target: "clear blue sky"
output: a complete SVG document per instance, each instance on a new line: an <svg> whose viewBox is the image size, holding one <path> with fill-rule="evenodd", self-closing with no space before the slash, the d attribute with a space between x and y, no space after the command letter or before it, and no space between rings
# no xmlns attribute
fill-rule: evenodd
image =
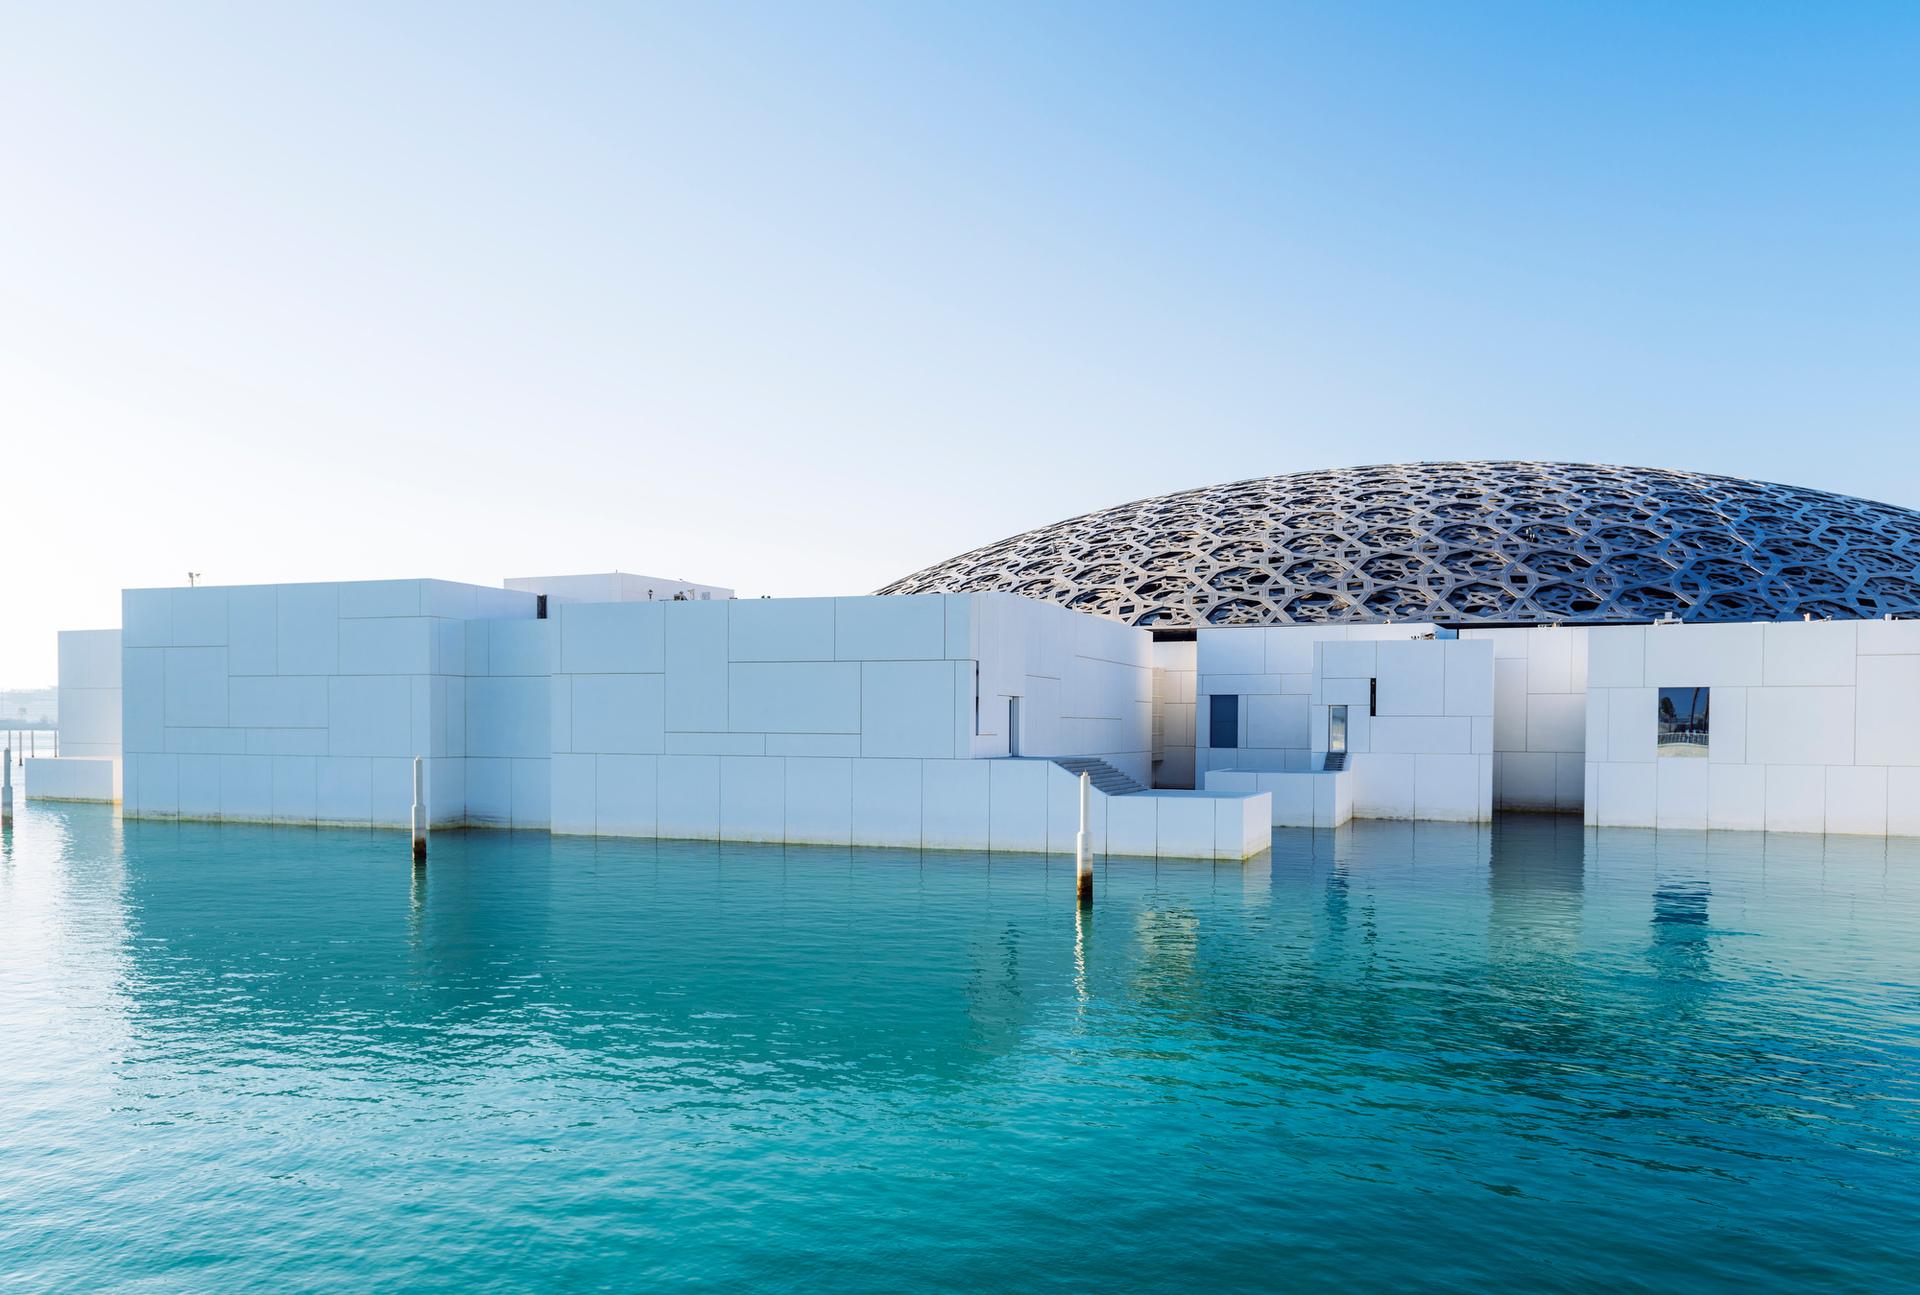
<svg viewBox="0 0 1920 1295"><path fill-rule="evenodd" d="M0 459L11 557L0 616L0 685L52 680L54 628L113 623L121 585L432 574L491 583L512 574L621 567L777 594L856 592L996 537L1126 499L1208 482L1320 466L1417 458L1548 457L1680 466L1784 480L1920 506L1920 6L1904 4L771 5L767 6L29 4L0 5Z"/></svg>

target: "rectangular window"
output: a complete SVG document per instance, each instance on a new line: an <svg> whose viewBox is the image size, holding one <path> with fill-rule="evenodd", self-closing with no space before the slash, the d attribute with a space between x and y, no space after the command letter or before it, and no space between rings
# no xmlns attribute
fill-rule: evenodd
<svg viewBox="0 0 1920 1295"><path fill-rule="evenodd" d="M1377 716L1377 677L1369 679L1369 702L1368 713L1370 717Z"/></svg>
<svg viewBox="0 0 1920 1295"><path fill-rule="evenodd" d="M1709 689L1705 687L1663 687L1658 690L1657 735L1657 755L1662 758L1705 758L1708 753L1709 721Z"/></svg>
<svg viewBox="0 0 1920 1295"><path fill-rule="evenodd" d="M1210 696L1210 712L1209 745L1214 748L1235 748L1239 747L1238 734L1238 695L1216 694Z"/></svg>

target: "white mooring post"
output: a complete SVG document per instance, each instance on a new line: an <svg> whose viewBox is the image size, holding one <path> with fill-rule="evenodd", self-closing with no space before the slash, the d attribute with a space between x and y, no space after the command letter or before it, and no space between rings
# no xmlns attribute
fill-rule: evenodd
<svg viewBox="0 0 1920 1295"><path fill-rule="evenodd" d="M413 761L412 771L413 783L413 798L411 812L412 857L416 865L425 863L427 851L426 824L423 802L424 798L424 787L423 758L416 756Z"/></svg>
<svg viewBox="0 0 1920 1295"><path fill-rule="evenodd" d="M1079 778L1079 827L1076 837L1077 898L1081 904L1091 903L1093 895L1093 877L1090 835L1090 803L1091 791L1090 776L1083 771Z"/></svg>
<svg viewBox="0 0 1920 1295"><path fill-rule="evenodd" d="M0 757L0 769L4 769L0 776L0 825L11 825L14 815L14 794L12 776L12 755L10 745Z"/></svg>

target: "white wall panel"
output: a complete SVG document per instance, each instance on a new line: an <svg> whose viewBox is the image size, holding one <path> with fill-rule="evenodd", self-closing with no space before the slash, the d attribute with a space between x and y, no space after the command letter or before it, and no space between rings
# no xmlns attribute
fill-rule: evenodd
<svg viewBox="0 0 1920 1295"><path fill-rule="evenodd" d="M503 757L481 757L469 755L466 761L466 779L465 790L468 820L472 825L496 828L510 828L513 822L513 761Z"/></svg>
<svg viewBox="0 0 1920 1295"><path fill-rule="evenodd" d="M727 604L730 613L729 660L737 662L833 661L836 653L835 598L791 598L787 599L743 599Z"/></svg>
<svg viewBox="0 0 1920 1295"><path fill-rule="evenodd" d="M229 700L228 722L235 726L325 728L329 722L328 679L320 676L259 676L234 676L228 679Z"/></svg>
<svg viewBox="0 0 1920 1295"><path fill-rule="evenodd" d="M1645 665L1647 628L1638 626L1598 626L1588 632L1588 689L1646 687Z"/></svg>
<svg viewBox="0 0 1920 1295"><path fill-rule="evenodd" d="M31 799L112 802L120 799L122 794L119 784L120 762L111 758L31 757L25 762L23 795Z"/></svg>
<svg viewBox="0 0 1920 1295"><path fill-rule="evenodd" d="M707 755L662 755L658 763L658 802L659 836L678 839L717 839L720 825L720 767L723 757ZM723 611L725 604L713 604Z"/></svg>
<svg viewBox="0 0 1920 1295"><path fill-rule="evenodd" d="M720 838L725 840L775 842L785 840L785 770L788 762L783 758L759 756L720 756Z"/></svg>
<svg viewBox="0 0 1920 1295"><path fill-rule="evenodd" d="M177 812L183 817L202 819L217 819L221 813L221 756L213 754L188 754L179 756L177 764Z"/></svg>
<svg viewBox="0 0 1920 1295"><path fill-rule="evenodd" d="M785 761L785 838L788 842L843 845L853 841L853 758L793 758Z"/></svg>
<svg viewBox="0 0 1920 1295"><path fill-rule="evenodd" d="M764 754L794 757L855 757L861 754L861 739L858 733L836 734L792 734L770 733L765 735Z"/></svg>
<svg viewBox="0 0 1920 1295"><path fill-rule="evenodd" d="M405 676L333 676L329 681L328 725L331 731L329 755L402 757L414 754L411 735L412 705L410 681Z"/></svg>
<svg viewBox="0 0 1920 1295"><path fill-rule="evenodd" d="M178 811L178 755L150 754L137 757L138 769L139 806L142 811L163 817L174 817Z"/></svg>
<svg viewBox="0 0 1920 1295"><path fill-rule="evenodd" d="M1893 654L1920 655L1920 620L1888 621L1860 621L1855 625L1857 650L1860 656Z"/></svg>
<svg viewBox="0 0 1920 1295"><path fill-rule="evenodd" d="M1789 765L1851 764L1854 758L1854 707L1851 689L1812 687L1769 687L1749 690L1747 712L1747 756L1749 763Z"/></svg>
<svg viewBox="0 0 1920 1295"><path fill-rule="evenodd" d="M595 755L556 753L550 758L550 830L556 834L593 835L596 831L597 768ZM717 815L717 769L714 791Z"/></svg>
<svg viewBox="0 0 1920 1295"><path fill-rule="evenodd" d="M465 754L471 757L543 757L550 753L551 713L551 686L547 677L507 676L499 677L474 677L464 681L468 717L464 737Z"/></svg>
<svg viewBox="0 0 1920 1295"><path fill-rule="evenodd" d="M950 659L978 659L980 655L977 623L981 614L976 609L984 605L983 596L971 594L951 594L945 596L945 655Z"/></svg>
<svg viewBox="0 0 1920 1295"><path fill-rule="evenodd" d="M122 591L121 610L122 641L125 648L167 647L172 645L172 591L168 589L127 589Z"/></svg>
<svg viewBox="0 0 1920 1295"><path fill-rule="evenodd" d="M270 756L272 764L272 816L277 820L289 822L311 822L316 818L317 795L317 758L310 756Z"/></svg>
<svg viewBox="0 0 1920 1295"><path fill-rule="evenodd" d="M1855 657L1857 642L1853 624L1849 622L1789 622L1764 625L1764 683L1769 686L1852 686L1855 682Z"/></svg>
<svg viewBox="0 0 1920 1295"><path fill-rule="evenodd" d="M69 688L63 684L58 691L59 746L63 755L116 757L121 751L122 692L120 688Z"/></svg>
<svg viewBox="0 0 1920 1295"><path fill-rule="evenodd" d="M495 619L471 622L468 627L469 656L466 673L478 675L510 676L514 675L546 677L556 669L555 646L560 623L553 619ZM470 653L477 640L484 645L483 655L473 660ZM477 635L471 632L476 627L482 632Z"/></svg>
<svg viewBox="0 0 1920 1295"><path fill-rule="evenodd" d="M570 604L557 607L561 673L657 673L667 668L668 613L673 611L684 661L706 665L710 676L714 665L724 666L726 604L611 603L603 604ZM680 613L697 608L683 623Z"/></svg>
<svg viewBox="0 0 1920 1295"><path fill-rule="evenodd" d="M228 665L230 673L236 675L255 675L274 674L278 669L278 589L276 585L235 587L226 590Z"/></svg>
<svg viewBox="0 0 1920 1295"><path fill-rule="evenodd" d="M1651 761L1634 763L1605 763L1597 766L1596 807L1598 825L1603 827L1652 825L1656 818L1657 793L1655 764Z"/></svg>
<svg viewBox="0 0 1920 1295"><path fill-rule="evenodd" d="M1526 706L1526 749L1536 752L1584 752L1586 739L1586 696L1581 693L1535 694L1528 698Z"/></svg>
<svg viewBox="0 0 1920 1295"><path fill-rule="evenodd" d="M852 808L854 839L866 844L919 848L922 843L923 773L919 759L859 759L852 762Z"/></svg>
<svg viewBox="0 0 1920 1295"><path fill-rule="evenodd" d="M79 690L119 689L122 684L122 635L118 629L97 630L64 630L56 632L58 677L61 687Z"/></svg>
<svg viewBox="0 0 1920 1295"><path fill-rule="evenodd" d="M552 779L549 759L516 758L512 761L514 825L515 829L544 829L550 827L550 816Z"/></svg>
<svg viewBox="0 0 1920 1295"><path fill-rule="evenodd" d="M431 647L434 622L421 618L395 618L341 619L338 628L339 674L426 674L432 671Z"/></svg>
<svg viewBox="0 0 1920 1295"><path fill-rule="evenodd" d="M1306 748L1311 745L1309 734L1309 699L1307 695L1256 694L1243 697L1243 743L1252 748Z"/></svg>
<svg viewBox="0 0 1920 1295"><path fill-rule="evenodd" d="M169 728L165 732L165 749L174 753L228 754L249 753L251 730L213 727L199 728Z"/></svg>
<svg viewBox="0 0 1920 1295"><path fill-rule="evenodd" d="M1920 837L1920 767L1909 766L1888 769L1888 834Z"/></svg>
<svg viewBox="0 0 1920 1295"><path fill-rule="evenodd" d="M1528 749L1528 716L1527 667L1525 658L1501 657L1496 655L1494 666L1494 697L1493 714L1496 751L1524 751Z"/></svg>
<svg viewBox="0 0 1920 1295"><path fill-rule="evenodd" d="M167 649L165 655L165 721L168 726L191 727L225 726L228 714L228 684L224 647L177 647Z"/></svg>
<svg viewBox="0 0 1920 1295"><path fill-rule="evenodd" d="M1578 633L1564 629L1526 631L1510 636L1524 655L1528 693L1548 694L1574 691L1573 663L1574 647L1580 637Z"/></svg>
<svg viewBox="0 0 1920 1295"><path fill-rule="evenodd" d="M1825 832L1844 834L1886 835L1888 820L1888 779L1885 767L1836 767L1826 769Z"/></svg>
<svg viewBox="0 0 1920 1295"><path fill-rule="evenodd" d="M643 837L656 835L659 823L657 798L659 757L654 755L610 754L597 757L595 802L596 828L599 835Z"/></svg>
<svg viewBox="0 0 1920 1295"><path fill-rule="evenodd" d="M416 617L422 614L421 582L417 580L347 581L339 585L338 615L342 618Z"/></svg>
<svg viewBox="0 0 1920 1295"><path fill-rule="evenodd" d="M1746 744L1748 689L1742 688L1716 687L1711 691L1709 699L1709 734L1708 757L1711 762L1741 764L1748 763Z"/></svg>
<svg viewBox="0 0 1920 1295"><path fill-rule="evenodd" d="M1355 642L1332 641L1319 644L1317 650L1319 672L1324 679L1347 678L1371 678L1377 674L1377 652L1379 644L1371 641Z"/></svg>
<svg viewBox="0 0 1920 1295"><path fill-rule="evenodd" d="M1444 714L1456 716L1491 716L1494 712L1494 657L1490 642L1457 641L1419 642L1412 645L1432 650L1438 647L1445 663L1445 681ZM1382 644L1383 655L1390 645Z"/></svg>
<svg viewBox="0 0 1920 1295"><path fill-rule="evenodd" d="M1370 745L1365 748L1377 753L1417 754L1422 753L1471 753L1473 749L1473 728L1471 719L1463 717L1392 717L1382 714L1372 720L1370 727Z"/></svg>
<svg viewBox="0 0 1920 1295"><path fill-rule="evenodd" d="M1499 764L1499 795L1505 808L1544 811L1556 809L1558 802L1556 779L1558 757L1554 752L1502 752L1495 757Z"/></svg>
<svg viewBox="0 0 1920 1295"><path fill-rule="evenodd" d="M1134 857L1156 857L1159 849L1159 816L1156 798L1141 796L1121 796L1107 798L1106 853Z"/></svg>
<svg viewBox="0 0 1920 1295"><path fill-rule="evenodd" d="M276 669L285 674L332 675L338 671L339 586L332 584L294 584L276 586Z"/></svg>
<svg viewBox="0 0 1920 1295"><path fill-rule="evenodd" d="M1717 830L1762 831L1766 825L1767 772L1764 766L1739 764L1708 764L1708 810L1710 827Z"/></svg>
<svg viewBox="0 0 1920 1295"><path fill-rule="evenodd" d="M1756 624L1654 626L1645 631L1645 684L1654 687L1738 687L1759 685L1762 681L1764 627Z"/></svg>
<svg viewBox="0 0 1920 1295"><path fill-rule="evenodd" d="M276 757L257 755L226 755L220 757L221 797L221 814L223 818L242 820L263 821L271 819L273 812L273 761Z"/></svg>
<svg viewBox="0 0 1920 1295"><path fill-rule="evenodd" d="M945 599L940 595L892 596L836 598L836 656L843 660L913 660L946 658Z"/></svg>
<svg viewBox="0 0 1920 1295"><path fill-rule="evenodd" d="M730 731L797 734L859 734L862 727L862 662L820 661L749 661L730 665Z"/></svg>
<svg viewBox="0 0 1920 1295"><path fill-rule="evenodd" d="M990 798L989 762L964 759L929 759L922 762L922 841L927 848L978 848L979 843L988 839Z"/></svg>
<svg viewBox="0 0 1920 1295"><path fill-rule="evenodd" d="M578 753L648 754L663 751L663 715L669 700L664 696L664 676L639 674L609 675L582 674L572 676L571 748Z"/></svg>
<svg viewBox="0 0 1920 1295"><path fill-rule="evenodd" d="M1657 689L1649 687L1609 689L1606 694L1609 703L1608 726L1609 741L1605 758L1613 762L1643 762L1655 759L1658 718Z"/></svg>
<svg viewBox="0 0 1920 1295"><path fill-rule="evenodd" d="M1709 826L1710 786L1710 765L1705 760L1669 758L1655 761L1656 781L1655 825L1662 829L1703 830Z"/></svg>
<svg viewBox="0 0 1920 1295"><path fill-rule="evenodd" d="M665 724L669 731L725 733L728 729L728 670L727 651L729 611L726 603L683 602L665 605L665 663L675 685L665 696Z"/></svg>
<svg viewBox="0 0 1920 1295"><path fill-rule="evenodd" d="M1155 837L1152 853L1158 856L1193 858L1211 858L1214 850L1216 833L1215 814L1216 800L1202 792L1185 792L1173 791L1148 798L1156 810ZM1120 800L1137 798L1120 796Z"/></svg>
<svg viewBox="0 0 1920 1295"><path fill-rule="evenodd" d="M1362 754L1349 757L1354 777L1354 813L1358 818L1411 819L1415 813L1415 757L1410 754Z"/></svg>
<svg viewBox="0 0 1920 1295"><path fill-rule="evenodd" d="M869 661L862 663L862 756L950 758L956 754L956 696L952 663L942 661Z"/></svg>
<svg viewBox="0 0 1920 1295"><path fill-rule="evenodd" d="M1826 769L1817 766L1775 764L1766 768L1766 831L1819 833L1825 830L1825 799Z"/></svg>
<svg viewBox="0 0 1920 1295"><path fill-rule="evenodd" d="M1269 637L1265 629L1256 627L1202 628L1196 632L1196 672L1203 675L1263 675L1269 672L1268 657ZM1294 644L1292 653L1280 652L1283 659L1308 661L1302 669L1311 670L1311 641L1301 640Z"/></svg>
<svg viewBox="0 0 1920 1295"><path fill-rule="evenodd" d="M227 589L218 587L173 589L172 626L172 647L225 646L227 641Z"/></svg>
<svg viewBox="0 0 1920 1295"><path fill-rule="evenodd" d="M330 750L330 731L324 727L311 728L255 728L202 731L209 733L223 733L226 737L217 748L224 752L272 755L327 755Z"/></svg>
<svg viewBox="0 0 1920 1295"><path fill-rule="evenodd" d="M664 735L663 752L670 754L736 755L765 755L767 735L760 733L695 733L669 732Z"/></svg>
<svg viewBox="0 0 1920 1295"><path fill-rule="evenodd" d="M1446 674L1445 643L1409 641L1362 645L1374 649L1378 696L1378 714L1381 718L1411 716L1438 716L1446 714ZM1482 648L1487 654L1490 661L1490 649ZM1329 694L1329 701L1340 701Z"/></svg>
<svg viewBox="0 0 1920 1295"><path fill-rule="evenodd" d="M995 760L989 762L989 847L995 851L1020 851L1043 852L1048 848L1048 766L1038 761L1018 760Z"/></svg>
<svg viewBox="0 0 1920 1295"><path fill-rule="evenodd" d="M1855 695L1856 723L1856 760L1863 765L1890 765L1920 766L1920 656L1877 656L1861 656L1857 662L1858 686Z"/></svg>

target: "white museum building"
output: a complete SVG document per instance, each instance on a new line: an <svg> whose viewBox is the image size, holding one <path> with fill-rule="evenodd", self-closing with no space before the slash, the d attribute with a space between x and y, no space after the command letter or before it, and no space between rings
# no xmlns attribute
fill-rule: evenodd
<svg viewBox="0 0 1920 1295"><path fill-rule="evenodd" d="M619 574L517 578L496 589L428 579L124 590L120 627L60 634L60 758L29 762L28 796L118 801L125 817L404 828L415 756L424 760L432 825L602 835L1034 852L1072 851L1081 773L1093 778L1093 845L1104 854L1243 859L1269 848L1272 828L1337 828L1354 817L1489 822L1497 810L1581 814L1591 826L1920 835L1920 513L1822 492L1697 474L1551 463L1460 463L1301 473L1147 499L1009 538L860 597L735 599L727 588Z"/></svg>

